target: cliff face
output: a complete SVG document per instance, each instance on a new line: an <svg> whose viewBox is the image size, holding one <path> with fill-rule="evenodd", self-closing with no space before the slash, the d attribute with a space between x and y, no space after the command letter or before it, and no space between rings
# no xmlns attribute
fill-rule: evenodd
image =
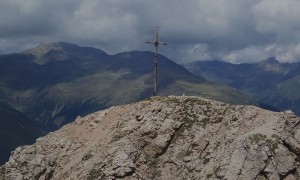
<svg viewBox="0 0 300 180"><path fill-rule="evenodd" d="M34 145L19 147L12 154L9 161L0 170L0 178L7 179L116 179L120 178L129 179L245 179L299 179L300 133L299 118L289 111L278 113L265 110L252 106L237 106L195 97L156 97L149 100L127 105L114 107L91 114L85 117L78 117L76 121L63 127L59 130L37 140Z"/></svg>

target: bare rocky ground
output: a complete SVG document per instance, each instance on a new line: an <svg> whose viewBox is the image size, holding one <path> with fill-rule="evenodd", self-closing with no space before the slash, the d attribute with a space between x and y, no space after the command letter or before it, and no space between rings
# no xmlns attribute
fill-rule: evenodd
<svg viewBox="0 0 300 180"><path fill-rule="evenodd" d="M60 180L95 179L224 179L232 180L237 179L245 180L250 179L283 179L288 180L299 179L300 135L300 119L290 111L277 113L265 110L252 106L237 106L195 97L172 97L158 97L132 104L114 107L91 114L85 117L78 117L76 121L63 127L59 130L38 139L34 145L18 147L12 154L9 161L0 168L0 179L56 179Z"/></svg>

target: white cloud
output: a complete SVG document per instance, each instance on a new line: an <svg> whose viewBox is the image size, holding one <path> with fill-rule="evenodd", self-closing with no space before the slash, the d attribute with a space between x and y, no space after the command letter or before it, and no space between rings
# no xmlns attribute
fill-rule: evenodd
<svg viewBox="0 0 300 180"><path fill-rule="evenodd" d="M299 61L300 27L298 20L300 16L300 0L232 0L228 1L220 0L191 0L187 1L177 0L154 0L150 1L142 0L87 0L83 1L77 0L53 0L49 1L31 0L26 1L20 0L0 0L0 53L18 50L24 47L45 41L65 41L74 42L86 46L95 46L111 53L132 50L151 50L148 45L144 44L144 41L153 39L155 26L160 26L160 40L168 42L169 46L159 49L165 55L179 62L206 59L223 59L233 62L256 61L273 56L282 61L288 62Z"/></svg>

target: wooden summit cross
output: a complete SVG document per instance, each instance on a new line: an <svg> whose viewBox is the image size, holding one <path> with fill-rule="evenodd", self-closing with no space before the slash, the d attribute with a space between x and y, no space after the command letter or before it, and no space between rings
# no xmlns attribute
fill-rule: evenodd
<svg viewBox="0 0 300 180"><path fill-rule="evenodd" d="M152 42L147 41L146 43L150 44L154 44L155 48L155 52L154 65L154 96L158 95L157 94L157 84L158 80L157 73L158 55L158 46L161 45L167 45L167 43L160 43L158 40L158 29L157 27L155 34L155 40L156 41Z"/></svg>

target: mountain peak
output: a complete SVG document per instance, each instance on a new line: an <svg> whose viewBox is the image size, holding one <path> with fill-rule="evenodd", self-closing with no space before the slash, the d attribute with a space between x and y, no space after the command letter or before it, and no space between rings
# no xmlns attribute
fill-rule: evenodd
<svg viewBox="0 0 300 180"><path fill-rule="evenodd" d="M34 56L35 57L35 61L39 64L44 64L51 61L59 61L63 60L70 59L71 56L74 57L78 58L83 57L96 55L103 54L107 54L103 51L95 48L89 47L81 47L75 44L70 43L66 42L53 42L49 43L42 43L37 46L37 47L24 51L23 54L29 54Z"/></svg>
<svg viewBox="0 0 300 180"><path fill-rule="evenodd" d="M280 64L280 62L274 57L269 57L271 58L267 58L266 60L261 61L261 63L266 64Z"/></svg>
<svg viewBox="0 0 300 180"><path fill-rule="evenodd" d="M283 74L288 72L288 70L283 66L282 65L282 64L273 57L267 59L263 61L262 61L259 63L258 63L260 67L266 71L272 72L275 73Z"/></svg>
<svg viewBox="0 0 300 180"><path fill-rule="evenodd" d="M50 43L42 43L37 46L37 47L24 51L23 54L29 54L34 56L35 58L35 62L39 64L45 64L53 60L53 59L58 60L63 60L67 58L68 56L66 52L70 51L70 50L79 48L80 47L74 44L63 42L52 42Z"/></svg>
<svg viewBox="0 0 300 180"><path fill-rule="evenodd" d="M37 56L35 57L40 57L46 54L52 50L61 51L63 51L67 49L73 48L77 48L80 47L74 44L63 42L53 42L49 43L42 43L37 46L37 47L30 49L27 50L22 53L29 54L31 54Z"/></svg>

